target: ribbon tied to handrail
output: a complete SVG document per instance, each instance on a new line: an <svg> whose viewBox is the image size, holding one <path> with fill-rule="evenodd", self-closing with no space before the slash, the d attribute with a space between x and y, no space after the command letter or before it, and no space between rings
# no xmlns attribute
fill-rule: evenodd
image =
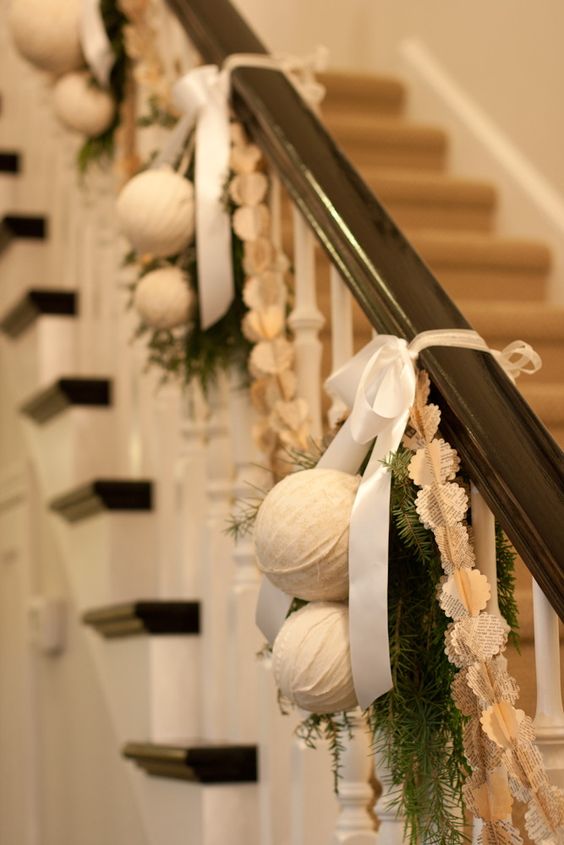
<svg viewBox="0 0 564 845"><path fill-rule="evenodd" d="M515 358L517 354L519 371L534 372L540 365L540 357L527 345L520 341L500 353L490 350L485 341L471 329L427 331L417 335L411 343L392 335L378 335L343 367L335 372L326 382L327 391L342 400L351 410L350 415L316 466L357 473L374 443L353 504L349 532L349 634L353 679L358 702L364 709L393 686L389 653L387 599L389 514L390 510L391 474L385 460L399 448L407 425L416 390L416 360L421 351L431 346L448 346L490 352L514 376L516 371ZM270 641L274 639L288 612L291 599L263 578L257 609L257 624Z"/></svg>
<svg viewBox="0 0 564 845"><path fill-rule="evenodd" d="M106 30L101 11L101 0L81 0L79 20L79 36L82 50L88 65L97 81L102 87L107 88L109 84L111 71L115 61L115 54Z"/></svg>

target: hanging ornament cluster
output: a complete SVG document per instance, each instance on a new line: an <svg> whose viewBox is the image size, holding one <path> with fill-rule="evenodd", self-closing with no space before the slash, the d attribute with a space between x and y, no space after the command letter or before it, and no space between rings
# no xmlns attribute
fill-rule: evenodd
<svg viewBox="0 0 564 845"><path fill-rule="evenodd" d="M294 349L287 327L288 288L286 283L288 263L279 246L273 242L270 212L267 203L269 181L263 171L264 165L260 149L248 141L241 125L232 123L231 169L233 173L228 186L229 197L234 206L232 217L233 230L243 243L243 268L245 275L243 300L248 309L242 324L243 334L253 345L248 364L251 380L251 401L258 415L253 433L260 450L269 457L275 474L279 476L289 471L286 449L305 449L309 446L310 428L309 410L306 401L297 395L297 382L294 370Z"/></svg>
<svg viewBox="0 0 564 845"><path fill-rule="evenodd" d="M171 260L142 275L135 288L133 303L144 325L155 330L171 330L187 323L193 311L194 297L189 277L183 266L183 254L194 238L194 191L192 183L167 164L143 172L133 177L122 190L117 201L117 215L120 228L144 263L151 265L157 260Z"/></svg>
<svg viewBox="0 0 564 845"><path fill-rule="evenodd" d="M348 632L348 556L350 515L361 477L331 469L315 468L288 475L267 494L257 513L254 535L258 567L271 583L289 595L310 602L298 612L290 614L282 626L273 644L273 669L276 682L283 697L305 710L317 713L330 713L351 709L357 705L352 676Z"/></svg>
<svg viewBox="0 0 564 845"><path fill-rule="evenodd" d="M54 111L59 120L69 129L90 137L97 137L106 132L114 123L116 112L116 99L109 86L107 61L113 62L112 51L99 10L94 15L96 31L95 37L99 39L101 34L105 54L100 65L99 58L93 62L93 70L85 69L88 37L88 30L83 27L84 0L13 0L10 15L10 24L15 43L22 56L36 67L54 76Z"/></svg>
<svg viewBox="0 0 564 845"><path fill-rule="evenodd" d="M536 843L560 843L564 837L564 792L549 782L542 758L537 747L531 718L515 707L519 689L508 671L503 653L507 638L507 624L500 618L485 611L491 590L486 577L475 569L475 557L464 519L468 505L466 492L453 481L458 465L457 453L437 435L440 413L436 405L428 404L429 384L427 374L419 375L416 399L410 419L414 432L405 442L415 453L409 468L410 477L420 489L416 502L421 523L433 531L440 552L444 575L439 596L440 607L453 621L446 633L446 655L459 670L453 685L453 695L456 705L469 720L464 731L464 748L473 773L463 789L467 806L484 823L479 842L483 845L500 842L516 845L522 842L518 829L511 823L513 798L528 804L525 819L527 834Z"/></svg>

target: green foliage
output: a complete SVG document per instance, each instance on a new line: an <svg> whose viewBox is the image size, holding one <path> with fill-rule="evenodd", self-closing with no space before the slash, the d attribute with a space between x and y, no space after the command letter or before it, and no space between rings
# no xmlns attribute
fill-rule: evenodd
<svg viewBox="0 0 564 845"><path fill-rule="evenodd" d="M327 741L332 760L332 768L334 779L334 789L337 794L342 754L345 749L344 742L352 737L353 728L349 714L345 713L335 714L312 714L297 726L296 735L310 748L315 748L320 739Z"/></svg>
<svg viewBox="0 0 564 845"><path fill-rule="evenodd" d="M151 96L148 100L148 112L137 119L137 125L142 128L158 125L165 128L171 128L175 126L177 118L161 106L155 96Z"/></svg>
<svg viewBox="0 0 564 845"><path fill-rule="evenodd" d="M439 554L431 531L423 528L415 509L416 488L408 477L407 468L413 454L402 448L388 461L393 477L391 505L388 602L390 653L394 688L372 704L367 713L374 737L374 743L390 773L390 803L405 819L406 832L412 845L423 841L432 845L460 845L463 839L462 820L462 787L468 768L462 745L463 718L452 701L450 689L456 671L444 654L444 635L448 622L435 597L442 571Z"/></svg>
<svg viewBox="0 0 564 845"><path fill-rule="evenodd" d="M519 651L519 632L518 609L515 597L515 565L516 553L500 526L496 523L496 551L498 602L501 614L509 626L510 630L508 640Z"/></svg>
<svg viewBox="0 0 564 845"><path fill-rule="evenodd" d="M123 35L123 28L127 20L114 0L101 0L100 9L105 28L115 56L115 60L110 75L109 86L117 104L115 116L110 127L98 136L87 138L78 153L77 158L77 165L80 173L84 174L91 165L95 163L102 167L110 163L114 152L115 133L120 121L119 107L125 96L128 62Z"/></svg>

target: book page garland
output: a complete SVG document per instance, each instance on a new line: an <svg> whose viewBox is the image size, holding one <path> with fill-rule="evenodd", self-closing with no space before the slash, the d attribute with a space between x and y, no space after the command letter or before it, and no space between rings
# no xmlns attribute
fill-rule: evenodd
<svg viewBox="0 0 564 845"><path fill-rule="evenodd" d="M507 626L501 618L488 614L485 609L490 591L487 578L474 569L475 561L464 519L468 504L465 490L450 481L455 461L451 447L436 436L440 416L438 408L428 404L429 380L426 373L420 373L410 422L414 432L403 441L415 452L409 467L410 477L420 489L417 499L417 510L422 522L433 530L440 550L444 573L439 598L442 609L453 620L447 631L445 650L450 661L460 669L452 688L455 705L470 719L464 731L464 750L474 772L463 788L467 806L484 824L478 841L484 845L501 842L516 845L522 841L519 832L510 819L513 798L528 803L525 819L527 834L535 843L555 843L564 841L564 792L549 783L543 761L536 745L532 719L515 707L519 689L508 671L503 653L507 638Z"/></svg>

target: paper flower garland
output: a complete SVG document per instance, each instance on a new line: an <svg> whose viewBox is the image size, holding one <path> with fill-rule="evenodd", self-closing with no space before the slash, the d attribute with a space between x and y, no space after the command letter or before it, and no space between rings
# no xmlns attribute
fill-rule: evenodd
<svg viewBox="0 0 564 845"><path fill-rule="evenodd" d="M521 843L521 837L511 820L512 796L529 804L525 817L527 833L535 843L560 842L564 837L564 792L549 783L542 759L534 741L534 732L531 719L515 707L518 691L514 679L508 674L503 654L507 637L507 626L501 618L488 614L485 609L490 593L488 579L474 569L475 561L464 520L468 503L465 491L450 481L457 466L456 452L435 436L441 415L438 408L428 404L429 384L427 375L423 373L419 376L416 402L410 414L414 435L408 439L409 446L416 451L410 465L411 479L421 488L417 498L417 510L423 524L434 531L440 550L444 573L439 600L444 611L453 621L446 633L446 652L449 659L460 671L453 685L454 700L461 712L470 718L464 732L464 749L474 772L463 790L469 809L483 821L480 843Z"/></svg>
<svg viewBox="0 0 564 845"><path fill-rule="evenodd" d="M243 300L248 309L242 324L243 333L253 345L249 360L249 370L251 377L251 401L259 416L253 432L258 446L270 459L275 476L281 477L290 469L286 449L305 449L309 446L310 429L309 412L306 401L298 396L294 369L294 351L286 323L288 296L286 280L288 265L287 259L272 242L270 232L270 215L267 203L268 179L262 171L263 164L260 150L248 141L241 126L235 123L232 129L231 166L233 173L228 186L228 196L233 205L233 229L243 243L243 267L246 277L243 289Z"/></svg>

